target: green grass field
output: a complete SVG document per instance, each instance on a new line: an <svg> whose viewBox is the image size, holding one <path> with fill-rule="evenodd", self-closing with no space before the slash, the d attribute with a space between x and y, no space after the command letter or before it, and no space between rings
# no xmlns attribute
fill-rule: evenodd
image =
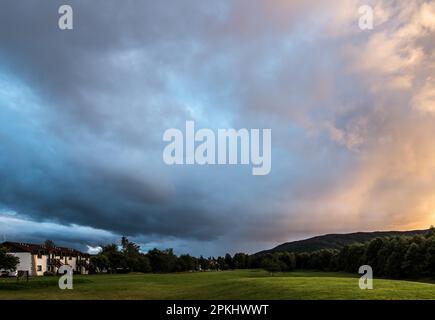
<svg viewBox="0 0 435 320"><path fill-rule="evenodd" d="M161 274L92 275L86 276L74 276L74 290L60 290L57 284L58 278L54 277L31 278L27 284L24 280L18 283L14 279L0 279L0 299L435 299L435 284L431 283L391 280L374 279L374 290L360 290L358 284L358 276L343 273L301 272L279 273L272 275L265 271L257 270L238 270L234 271L191 273Z"/></svg>

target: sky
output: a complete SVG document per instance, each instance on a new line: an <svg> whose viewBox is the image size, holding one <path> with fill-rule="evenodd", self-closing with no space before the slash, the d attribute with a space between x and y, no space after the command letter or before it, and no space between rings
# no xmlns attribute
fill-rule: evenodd
<svg viewBox="0 0 435 320"><path fill-rule="evenodd" d="M324 0L253 0L193 1L109 0L27 1L1 0L0 25L0 240L41 243L50 238L57 244L95 252L98 245L118 241L123 234L139 244L144 251L153 248L174 248L175 252L208 256L239 252L252 253L284 242L322 234L360 231L424 229L435 223L435 2L420 0ZM247 165L166 165L161 157L164 149L163 133L169 128L183 128L187 120L194 120L197 128L270 128L272 132L272 166L269 175L253 176ZM58 7L67 3L73 8L73 30L60 30ZM374 29L364 31L359 27L360 5L371 5L374 13Z"/></svg>

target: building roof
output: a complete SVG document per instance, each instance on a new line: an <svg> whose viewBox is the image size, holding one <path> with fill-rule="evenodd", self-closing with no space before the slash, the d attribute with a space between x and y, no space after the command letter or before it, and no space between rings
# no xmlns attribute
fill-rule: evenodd
<svg viewBox="0 0 435 320"><path fill-rule="evenodd" d="M40 254L55 253L56 255L69 256L90 256L89 254L81 252L81 251L74 249L62 247L58 247L56 246L51 248L44 245L33 244L29 243L15 242L5 242L0 245L6 248L11 252L29 252L33 254Z"/></svg>

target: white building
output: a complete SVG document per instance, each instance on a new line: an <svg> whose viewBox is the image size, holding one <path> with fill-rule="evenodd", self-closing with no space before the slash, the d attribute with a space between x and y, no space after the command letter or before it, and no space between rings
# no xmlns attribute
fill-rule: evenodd
<svg viewBox="0 0 435 320"><path fill-rule="evenodd" d="M17 266L17 271L28 271L30 276L42 276L46 272L50 272L57 273L58 269L63 265L68 265L72 267L75 273L84 274L88 274L89 268L89 263L90 255L74 249L59 247L46 247L45 245L41 245L25 243L9 242L5 242L0 246L7 248L9 253L19 258L19 263Z"/></svg>

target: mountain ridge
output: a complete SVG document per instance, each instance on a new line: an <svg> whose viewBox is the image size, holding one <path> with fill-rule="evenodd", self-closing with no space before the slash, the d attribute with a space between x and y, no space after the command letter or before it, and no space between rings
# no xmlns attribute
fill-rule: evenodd
<svg viewBox="0 0 435 320"><path fill-rule="evenodd" d="M427 229L425 230L395 231L382 231L364 232L342 233L335 233L316 236L310 238L287 242L277 245L276 247L258 252L255 254L260 254L278 252L311 252L323 249L340 249L347 245L354 243L363 243L379 237L406 236L423 235L430 231Z"/></svg>

